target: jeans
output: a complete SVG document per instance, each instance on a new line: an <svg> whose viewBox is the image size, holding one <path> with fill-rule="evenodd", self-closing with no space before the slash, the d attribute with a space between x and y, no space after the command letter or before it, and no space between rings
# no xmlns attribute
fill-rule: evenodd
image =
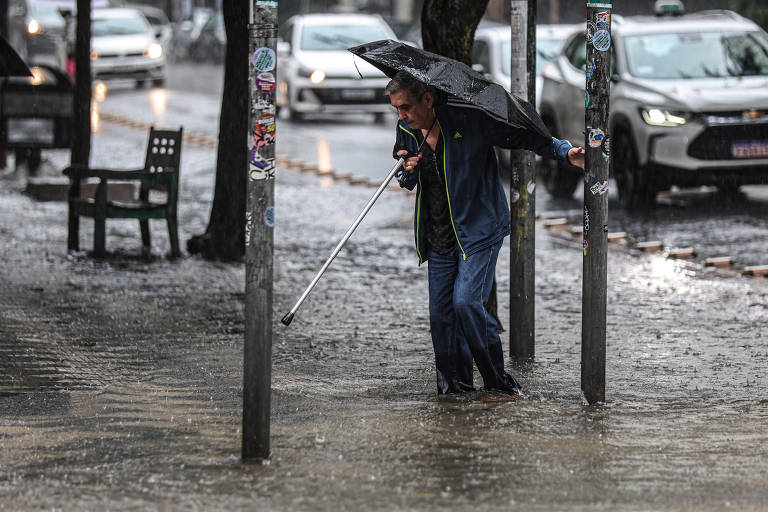
<svg viewBox="0 0 768 512"><path fill-rule="evenodd" d="M457 253L446 256L430 252L428 266L430 325L436 364L438 394L457 393L473 390L473 359L482 377L485 388L516 392L520 387L513 377L504 371L504 360L497 322L485 308L491 290L498 254L503 241L473 254L465 260Z"/></svg>

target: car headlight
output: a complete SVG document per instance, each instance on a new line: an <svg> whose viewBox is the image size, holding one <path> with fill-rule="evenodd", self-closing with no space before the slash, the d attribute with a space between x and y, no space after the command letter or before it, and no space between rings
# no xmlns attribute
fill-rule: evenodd
<svg viewBox="0 0 768 512"><path fill-rule="evenodd" d="M674 127L683 125L687 122L687 118L686 114L678 112L672 112L656 108L641 109L641 115L646 123L653 126Z"/></svg>
<svg viewBox="0 0 768 512"><path fill-rule="evenodd" d="M321 70L316 70L311 73L311 74L309 78L312 83L317 84L321 83L325 78L326 77L325 73Z"/></svg>
<svg viewBox="0 0 768 512"><path fill-rule="evenodd" d="M326 74L322 70L312 69L303 66L298 69L298 75L310 79L311 83L317 84L321 83L326 77Z"/></svg>
<svg viewBox="0 0 768 512"><path fill-rule="evenodd" d="M42 25L40 25L35 19L31 19L27 26L27 30L29 34L34 35L39 35L44 33L44 29Z"/></svg>
<svg viewBox="0 0 768 512"><path fill-rule="evenodd" d="M144 50L143 55L150 58L155 59L162 57L163 50L161 45L157 43L152 43L148 48Z"/></svg>

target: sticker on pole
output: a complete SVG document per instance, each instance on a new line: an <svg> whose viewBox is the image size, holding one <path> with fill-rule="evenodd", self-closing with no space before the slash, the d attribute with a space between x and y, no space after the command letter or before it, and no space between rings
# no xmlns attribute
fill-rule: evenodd
<svg viewBox="0 0 768 512"><path fill-rule="evenodd" d="M253 141L254 147L264 147L275 143L275 114L267 113L259 117L256 122L256 130L253 134Z"/></svg>
<svg viewBox="0 0 768 512"><path fill-rule="evenodd" d="M589 146L593 148L599 148L602 144L605 138L605 134L602 129L597 128L595 129L591 129L589 133L588 140Z"/></svg>
<svg viewBox="0 0 768 512"><path fill-rule="evenodd" d="M595 70L595 67L593 62L592 61L588 61L586 65L586 79L589 80L591 79Z"/></svg>
<svg viewBox="0 0 768 512"><path fill-rule="evenodd" d="M610 15L611 17L610 11L601 11L596 14L596 27L599 29L607 29L610 24Z"/></svg>
<svg viewBox="0 0 768 512"><path fill-rule="evenodd" d="M585 237L583 240L583 256L587 256L589 252L589 243L587 239Z"/></svg>
<svg viewBox="0 0 768 512"><path fill-rule="evenodd" d="M589 107L591 103L591 97L588 91L586 91L585 94L585 107Z"/></svg>
<svg viewBox="0 0 768 512"><path fill-rule="evenodd" d="M276 82L273 74L268 72L262 72L257 75L256 80L256 87L260 93L268 94L274 90Z"/></svg>
<svg viewBox="0 0 768 512"><path fill-rule="evenodd" d="M249 163L249 178L252 180L258 181L275 177L275 159L265 159L258 153L257 148L253 148L251 152L251 157Z"/></svg>
<svg viewBox="0 0 768 512"><path fill-rule="evenodd" d="M590 190L593 195L603 195L607 193L608 189L609 182L607 181L601 182L603 183L598 182L593 185Z"/></svg>
<svg viewBox="0 0 768 512"><path fill-rule="evenodd" d="M587 8L602 9L612 9L612 2L609 0L587 0Z"/></svg>
<svg viewBox="0 0 768 512"><path fill-rule="evenodd" d="M593 35L592 42L594 48L599 51L605 51L609 49L611 45L611 38L610 33L606 30L599 30Z"/></svg>
<svg viewBox="0 0 768 512"><path fill-rule="evenodd" d="M275 68L276 58L275 53L271 48L263 47L256 50L253 55L252 62L255 69L261 72L266 72L271 71Z"/></svg>
<svg viewBox="0 0 768 512"><path fill-rule="evenodd" d="M277 8L278 6L278 0L256 0L256 6L259 7L270 7Z"/></svg>
<svg viewBox="0 0 768 512"><path fill-rule="evenodd" d="M269 206L266 210L264 214L264 221L267 226L271 228L273 228L275 224L274 215L274 206Z"/></svg>

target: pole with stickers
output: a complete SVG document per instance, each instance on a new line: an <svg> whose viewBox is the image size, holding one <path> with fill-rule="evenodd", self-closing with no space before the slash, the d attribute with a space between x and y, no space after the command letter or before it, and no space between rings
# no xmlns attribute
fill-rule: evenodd
<svg viewBox="0 0 768 512"><path fill-rule="evenodd" d="M249 142L249 158L247 174L247 199L245 217L245 256L246 264L244 370L242 443L242 460L247 461L262 461L268 459L270 452L270 411L273 283L273 263L275 144L276 127L275 108L277 21L278 0L252 0L250 12L249 41Z"/></svg>
<svg viewBox="0 0 768 512"><path fill-rule="evenodd" d="M536 182L534 157L529 151L511 150L510 212L511 216L510 269L510 356L518 360L529 360L535 357L535 191ZM536 55L536 0L512 0L510 13L511 33L511 93L535 105Z"/></svg>
<svg viewBox="0 0 768 512"><path fill-rule="evenodd" d="M605 401L606 316L607 282L608 187L610 155L610 139L608 127L611 71L611 0L587 0L587 59L586 68L585 123L587 143L585 150L584 206L583 231L583 279L581 388L586 401L591 404Z"/></svg>

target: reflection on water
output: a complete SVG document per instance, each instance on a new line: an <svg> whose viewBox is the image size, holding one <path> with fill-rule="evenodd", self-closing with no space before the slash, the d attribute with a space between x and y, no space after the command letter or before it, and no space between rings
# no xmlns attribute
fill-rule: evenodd
<svg viewBox="0 0 768 512"><path fill-rule="evenodd" d="M322 137L316 138L317 152L318 169L321 171L332 171L331 151L330 147L326 139Z"/></svg>
<svg viewBox="0 0 768 512"><path fill-rule="evenodd" d="M166 112L167 102L167 93L166 89L162 88L155 88L150 91L149 96L150 100L153 110L156 115L160 116Z"/></svg>
<svg viewBox="0 0 768 512"><path fill-rule="evenodd" d="M98 133L100 130L100 119L98 103L95 101L91 101L91 131L94 133Z"/></svg>

